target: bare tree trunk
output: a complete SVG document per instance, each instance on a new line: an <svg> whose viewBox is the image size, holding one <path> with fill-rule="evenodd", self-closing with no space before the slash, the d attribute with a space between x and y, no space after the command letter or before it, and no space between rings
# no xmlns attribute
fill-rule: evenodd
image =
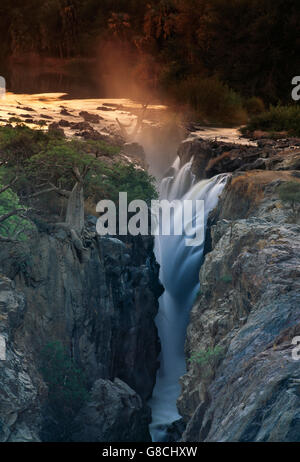
<svg viewBox="0 0 300 462"><path fill-rule="evenodd" d="M141 113L137 117L135 126L131 133L127 130L131 125L132 124L127 124L121 123L119 119L117 117L116 120L119 126L121 133L121 134L125 140L130 141L134 141L134 140L142 126L145 115L148 105L148 103L142 105Z"/></svg>
<svg viewBox="0 0 300 462"><path fill-rule="evenodd" d="M72 229L80 236L84 227L84 203L83 186L82 182L77 182L74 187L72 191L68 200L67 210L66 215L66 222L70 227Z"/></svg>

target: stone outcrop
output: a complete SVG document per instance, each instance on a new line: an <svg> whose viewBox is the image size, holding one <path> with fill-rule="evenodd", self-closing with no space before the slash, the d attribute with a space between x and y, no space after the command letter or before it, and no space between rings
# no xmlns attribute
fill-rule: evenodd
<svg viewBox="0 0 300 462"><path fill-rule="evenodd" d="M82 408L76 420L81 430L73 435L73 442L144 442L151 441L148 428L151 420L151 416L150 409L145 407L140 397L127 385L118 378L113 381L98 379L92 388L89 402Z"/></svg>
<svg viewBox="0 0 300 462"><path fill-rule="evenodd" d="M135 439L135 431L149 438L145 429L149 420L149 411L145 403L152 393L158 364L159 343L154 319L157 313L159 296L163 290L158 281L158 268L153 253L153 238L131 238L126 243L116 239L96 236L92 222L85 230L81 246L76 246L65 228L49 228L39 233L30 242L15 246L7 244L0 247L0 272L8 278L0 287L1 330L7 341L7 361L0 361L0 438L4 441L35 441L39 438L47 396L47 387L38 373L39 355L44 345L52 341L60 341L88 378L88 386L94 390L99 380L104 380L110 395L104 403L98 402L102 413L116 412L112 419L124 416L124 430L112 423L111 438L115 441L122 437ZM134 420L135 424L129 433L127 417ZM115 402L111 410L105 408ZM113 385L108 381L119 380ZM103 416L99 417L99 426Z"/></svg>
<svg viewBox="0 0 300 462"><path fill-rule="evenodd" d="M20 292L16 290L15 285L11 280L1 275L0 278L0 333L2 344L0 366L0 442L39 441L39 430L41 423L41 398L45 389L42 381L31 360L32 359L17 337L17 331L22 325L26 308L26 302L24 296Z"/></svg>
<svg viewBox="0 0 300 462"><path fill-rule="evenodd" d="M192 169L197 178L211 178L218 174L227 172L230 173L237 171L266 170L298 170L300 160L300 139L289 139L281 140L263 139L259 140L255 146L251 145L242 145L231 143L216 141L204 140L200 138L189 138L182 142L178 150L178 154L182 166L193 157L193 162Z"/></svg>
<svg viewBox="0 0 300 462"><path fill-rule="evenodd" d="M195 358L187 362L188 372L182 379L182 392L177 405L187 425L182 441L300 441L300 377L299 362L292 358L293 338L300 335L300 219L299 212L280 200L277 191L278 185L284 181L298 181L297 171L252 171L244 173L236 173L230 178L217 207L210 218L209 249L200 272L200 292L192 310L186 344L186 359Z"/></svg>

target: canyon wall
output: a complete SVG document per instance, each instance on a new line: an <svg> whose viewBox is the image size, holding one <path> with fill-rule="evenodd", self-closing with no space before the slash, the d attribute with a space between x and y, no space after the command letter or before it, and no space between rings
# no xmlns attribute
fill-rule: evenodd
<svg viewBox="0 0 300 462"><path fill-rule="evenodd" d="M200 290L191 313L185 348L188 372L181 380L182 392L178 402L179 410L187 426L181 441L242 441L300 441L300 380L299 363L292 358L293 338L300 335L300 227L299 202L284 202L279 195L279 185L289 182L299 184L299 171L300 151L293 141L277 143L263 140L258 147L242 147L197 141L196 146L185 144L180 149L188 160L190 151L194 157L194 172L209 177L213 166L215 173L227 171L231 173L218 205L209 218L210 226L206 241L206 257L200 272ZM257 164L255 169L250 161L250 157Z"/></svg>
<svg viewBox="0 0 300 462"><path fill-rule="evenodd" d="M35 240L15 246L9 244L1 245L0 252L1 280L0 289L1 311L1 335L6 339L7 353L6 361L0 361L0 441L41 441L41 430L47 420L47 386L40 372L40 352L48 342L60 342L87 378L90 396L81 413L85 428L93 427L95 431L88 436L95 441L149 441L150 411L145 403L152 393L158 364L159 342L154 321L158 307L158 298L162 292L158 279L158 266L153 257L153 238L133 238L126 243L116 239L96 236L91 222L82 241L73 243L65 229L39 231ZM86 441L86 432L76 434L76 441ZM103 415L106 422L103 426Z"/></svg>

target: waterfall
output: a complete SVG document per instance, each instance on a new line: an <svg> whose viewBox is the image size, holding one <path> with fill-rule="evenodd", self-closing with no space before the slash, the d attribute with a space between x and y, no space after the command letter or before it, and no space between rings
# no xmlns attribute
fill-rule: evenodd
<svg viewBox="0 0 300 462"><path fill-rule="evenodd" d="M152 422L149 428L154 442L164 441L167 426L181 417L178 413L176 402L180 392L179 378L186 373L184 350L185 337L189 318L189 314L199 288L199 272L203 257L204 243L196 247L190 247L186 245L185 236L160 236L156 236L155 247L156 258L160 265L160 279L165 288L165 292L160 299L159 310L156 321L161 342L160 368L157 374L157 379L152 398L149 403L152 409ZM162 179L160 193L162 199L174 200L175 199L204 200L205 214L204 227L206 225L209 212L217 205L218 199L226 183L227 175L220 175L208 180L203 180L195 184L195 178L191 171L192 160L179 169L178 158L173 165L174 176ZM176 222L176 209L173 217Z"/></svg>
<svg viewBox="0 0 300 462"><path fill-rule="evenodd" d="M170 201L177 199L181 199L189 190L195 181L195 176L192 172L191 168L192 166L193 158L180 169L180 160L178 156L171 169L173 175L169 177L163 178L160 187L160 199L167 199Z"/></svg>

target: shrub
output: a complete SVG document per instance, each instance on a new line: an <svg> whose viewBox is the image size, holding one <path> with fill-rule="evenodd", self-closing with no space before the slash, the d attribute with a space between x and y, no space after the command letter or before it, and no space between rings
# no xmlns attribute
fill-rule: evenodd
<svg viewBox="0 0 300 462"><path fill-rule="evenodd" d="M23 165L23 162L39 152L48 142L50 138L47 134L39 130L32 130L25 126L19 125L14 128L10 126L4 126L0 127L0 157L2 161L4 161L6 166L11 166L15 167L19 165Z"/></svg>
<svg viewBox="0 0 300 462"><path fill-rule="evenodd" d="M247 122L247 114L243 106L243 101L239 94L232 90L225 84L216 78L207 78L196 76L191 76L176 83L173 87L171 86L171 91L177 101L183 104L187 104L200 118L204 119L208 118L210 122L237 124L241 124Z"/></svg>
<svg viewBox="0 0 300 462"><path fill-rule="evenodd" d="M300 136L300 106L294 105L286 106L282 106L271 106L269 110L262 113L252 118L250 122L243 128L243 132L259 130L270 132L286 132L292 136Z"/></svg>
<svg viewBox="0 0 300 462"><path fill-rule="evenodd" d="M224 352L223 348L219 346L217 346L213 348L208 348L208 350L201 350L195 353L193 353L189 361L197 363L202 365L215 363L217 361L221 358Z"/></svg>
<svg viewBox="0 0 300 462"><path fill-rule="evenodd" d="M265 111L265 107L264 103L261 98L257 97L252 97L245 100L243 105L249 115L256 115L261 113Z"/></svg>
<svg viewBox="0 0 300 462"><path fill-rule="evenodd" d="M219 279L223 282L226 283L231 283L233 279L232 276L233 275L228 274L226 274L224 275Z"/></svg>
<svg viewBox="0 0 300 462"><path fill-rule="evenodd" d="M3 221L0 225L0 235L5 238L14 239L21 241L26 240L28 236L35 228L32 222L25 217L16 214ZM14 210L23 209L25 207L21 205L18 196L9 188L0 194L0 217ZM1 168L0 171L0 188L4 187L3 186L2 182L4 179L5 169ZM24 213L26 213L26 209Z"/></svg>
<svg viewBox="0 0 300 462"><path fill-rule="evenodd" d="M285 182L278 186L277 190L279 197L281 201L290 203L292 208L295 213L296 209L296 205L299 204L300 200L300 182L291 181L289 182Z"/></svg>
<svg viewBox="0 0 300 462"><path fill-rule="evenodd" d="M88 397L87 381L83 372L71 359L67 354L63 346L60 342L50 342L43 348L41 352L40 371L44 380L48 387L48 406L47 410L50 414L47 416L44 427L42 432L44 440L51 441L68 441L74 430L73 420Z"/></svg>
<svg viewBox="0 0 300 462"><path fill-rule="evenodd" d="M110 199L117 202L119 191L127 191L129 201L136 199L149 201L157 196L153 178L146 171L136 168L132 164L128 165L121 164L116 161L112 163L97 159L100 155L112 157L116 156L121 148L109 145L101 141L86 140L88 141L68 140L59 138L50 133L44 133L38 130L32 130L27 127L21 126L13 127L0 127L0 158L5 164L5 171L11 175L18 174L18 181L14 187L18 194L27 197L36 192L38 184L48 185L53 184L59 188L71 191L75 182L73 170L75 166L82 172L87 165L90 171L85 178L84 193L89 205L89 209L101 199Z"/></svg>

